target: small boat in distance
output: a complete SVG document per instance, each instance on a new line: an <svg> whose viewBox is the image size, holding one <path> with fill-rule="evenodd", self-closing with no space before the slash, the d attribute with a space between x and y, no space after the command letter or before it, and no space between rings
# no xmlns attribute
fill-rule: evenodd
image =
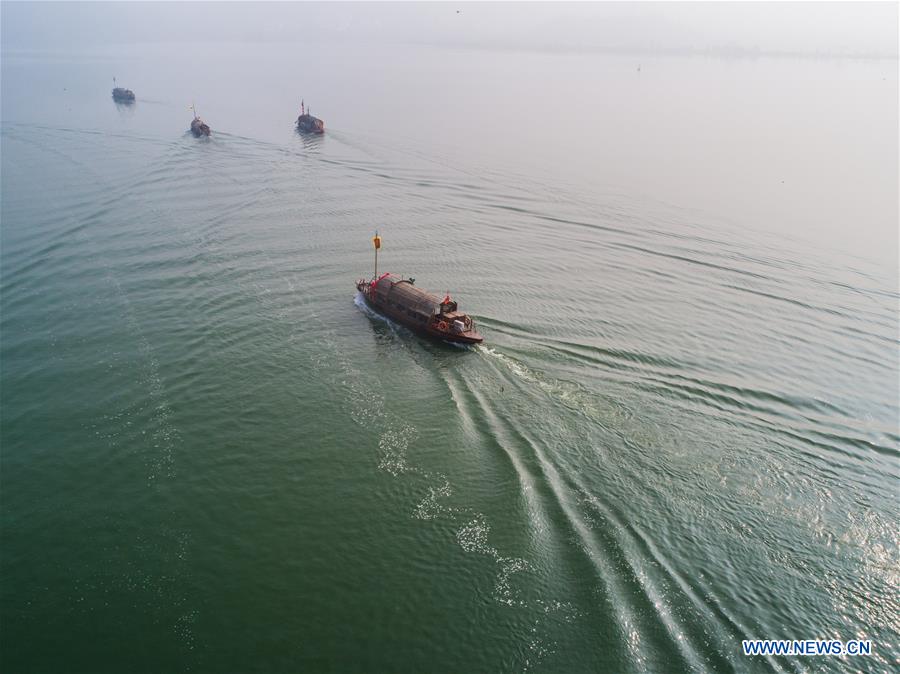
<svg viewBox="0 0 900 674"><path fill-rule="evenodd" d="M381 244L381 239L377 232L373 240L376 258L375 275L370 281L363 278L357 280L356 287L368 305L383 315L421 334L451 342L465 344L480 344L484 338L476 331L474 320L466 314L459 311L457 303L451 299L449 293L442 300L414 285L416 279L405 279L389 273L377 275L377 254Z"/></svg>
<svg viewBox="0 0 900 674"><path fill-rule="evenodd" d="M114 101L122 103L131 103L135 101L135 95L133 91L123 88L117 86L116 79L114 76L114 87L112 91L112 97Z"/></svg>
<svg viewBox="0 0 900 674"><path fill-rule="evenodd" d="M301 113L296 122L297 128L301 133L309 133L324 134L324 124L323 120L312 116L309 111L305 106L304 101L301 101Z"/></svg>
<svg viewBox="0 0 900 674"><path fill-rule="evenodd" d="M209 126L200 119L196 112L194 104L190 108L194 113L194 117L191 123L190 128L191 133L196 137L204 136L209 137L211 132Z"/></svg>

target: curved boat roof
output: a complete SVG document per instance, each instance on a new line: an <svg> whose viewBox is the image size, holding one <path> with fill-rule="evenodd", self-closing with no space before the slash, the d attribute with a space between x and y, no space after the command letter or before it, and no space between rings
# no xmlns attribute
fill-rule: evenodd
<svg viewBox="0 0 900 674"><path fill-rule="evenodd" d="M398 303L406 309L425 315L433 315L439 312L440 300L435 296L414 286L409 280L403 279L392 274L383 274L376 282L375 291L380 300Z"/></svg>

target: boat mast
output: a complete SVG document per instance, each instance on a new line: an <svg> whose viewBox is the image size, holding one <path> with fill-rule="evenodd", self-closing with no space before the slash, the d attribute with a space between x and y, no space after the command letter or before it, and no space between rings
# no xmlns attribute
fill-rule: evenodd
<svg viewBox="0 0 900 674"><path fill-rule="evenodd" d="M380 248L381 244L381 238L378 234L377 229L375 235L373 238L373 243L375 251L375 259L374 276L373 278L377 279L377 264L378 252Z"/></svg>

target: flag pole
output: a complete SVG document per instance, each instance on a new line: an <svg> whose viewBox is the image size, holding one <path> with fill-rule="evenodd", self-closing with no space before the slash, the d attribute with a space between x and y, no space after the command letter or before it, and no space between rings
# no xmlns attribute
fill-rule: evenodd
<svg viewBox="0 0 900 674"><path fill-rule="evenodd" d="M377 279L377 265L378 251L380 246L377 244L381 242L380 241L375 245L375 261L374 276L373 278ZM378 240L378 233L376 229L375 239Z"/></svg>

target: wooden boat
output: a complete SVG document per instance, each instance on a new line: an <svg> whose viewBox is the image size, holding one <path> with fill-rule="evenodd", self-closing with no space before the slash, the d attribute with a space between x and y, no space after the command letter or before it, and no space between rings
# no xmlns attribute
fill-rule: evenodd
<svg viewBox="0 0 900 674"><path fill-rule="evenodd" d="M209 137L211 132L209 126L198 117L195 117L191 123L190 129L192 134L196 137L204 136Z"/></svg>
<svg viewBox="0 0 900 674"><path fill-rule="evenodd" d="M459 311L457 303L447 295L443 300L415 286L414 279L405 279L386 273L370 280L362 279L357 280L356 286L369 306L389 318L421 334L455 343L472 344L483 342L483 337L476 331L474 320L466 314Z"/></svg>
<svg viewBox="0 0 900 674"><path fill-rule="evenodd" d="M296 122L298 131L302 133L313 133L320 134L324 133L324 123L321 119L311 116L303 101L301 101L301 113Z"/></svg>
<svg viewBox="0 0 900 674"><path fill-rule="evenodd" d="M455 343L474 344L482 342L484 338L476 331L474 320L466 314L459 311L457 303L447 294L443 300L415 286L415 280L402 278L389 273L377 275L377 255L381 242L377 233L373 240L376 254L375 276L369 280L362 278L357 280L356 287L368 305L383 315L421 334Z"/></svg>
<svg viewBox="0 0 900 674"><path fill-rule="evenodd" d="M114 87L112 91L112 97L114 101L122 103L130 103L135 101L135 95L133 91L116 86L116 78L114 78Z"/></svg>
<svg viewBox="0 0 900 674"><path fill-rule="evenodd" d="M191 123L190 128L191 133L196 137L204 136L209 137L211 132L209 126L200 119L196 112L194 104L193 103L190 109L194 112L194 117Z"/></svg>

